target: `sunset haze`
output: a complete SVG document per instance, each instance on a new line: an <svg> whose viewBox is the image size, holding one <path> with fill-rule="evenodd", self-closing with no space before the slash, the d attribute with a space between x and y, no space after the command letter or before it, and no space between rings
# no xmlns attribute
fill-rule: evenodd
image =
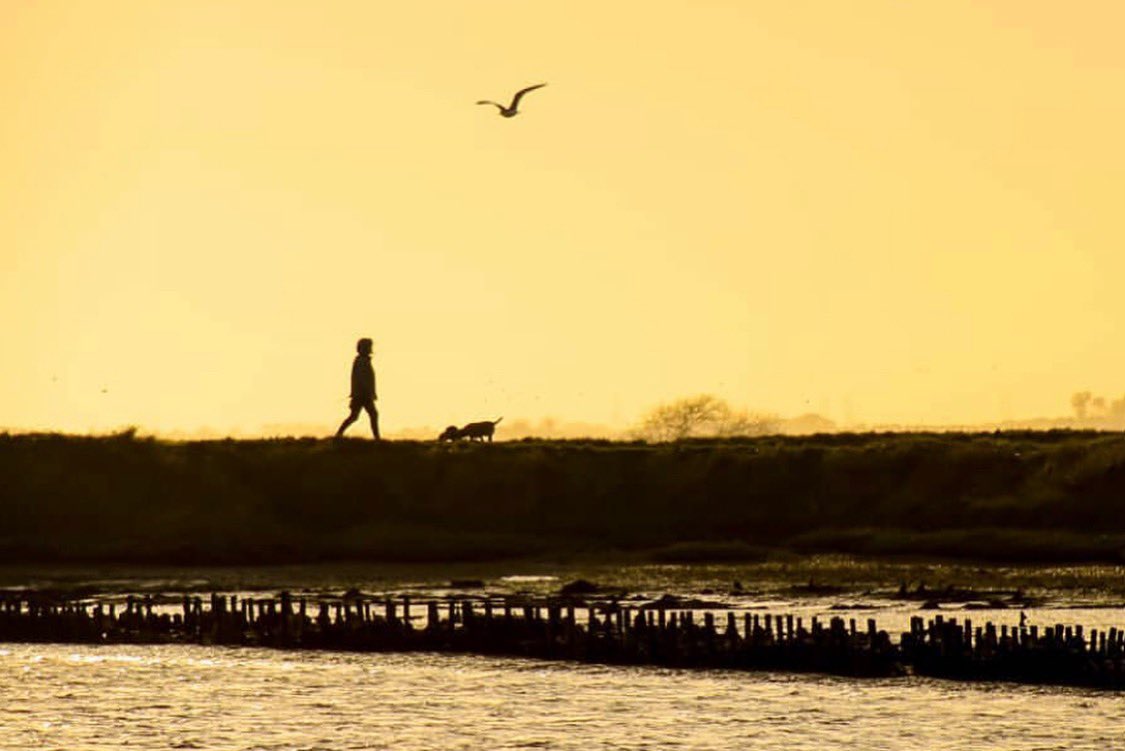
<svg viewBox="0 0 1125 751"><path fill-rule="evenodd" d="M736 405L789 416L813 411L842 423L951 424L1066 413L1075 390L1122 395L1125 354L1116 339L1125 323L1125 98L1125 5L1108 2L495 2L4 2L0 7L0 300L0 428L99 432L129 425L157 433L268 433L280 426L334 426L346 415L349 370L357 337L373 337L381 419L386 432L507 416L629 426L655 403L710 392ZM543 81L510 120L476 104Z"/></svg>

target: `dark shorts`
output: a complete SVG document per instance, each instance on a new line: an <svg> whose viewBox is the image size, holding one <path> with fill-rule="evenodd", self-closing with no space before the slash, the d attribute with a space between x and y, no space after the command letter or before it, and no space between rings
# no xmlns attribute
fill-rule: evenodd
<svg viewBox="0 0 1125 751"><path fill-rule="evenodd" d="M350 399L349 406L351 410L357 412L362 409L365 409L370 412L376 412L375 402L374 399L353 398Z"/></svg>

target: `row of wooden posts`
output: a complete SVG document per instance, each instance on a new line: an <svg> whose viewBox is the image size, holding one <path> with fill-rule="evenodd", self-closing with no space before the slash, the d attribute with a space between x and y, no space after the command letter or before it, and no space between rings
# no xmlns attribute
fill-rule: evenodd
<svg viewBox="0 0 1125 751"><path fill-rule="evenodd" d="M181 643L370 651L436 651L674 667L814 672L854 676L893 676L907 673L968 680L1001 680L1125 689L1125 630L1085 631L1081 626L1019 627L986 623L975 628L971 620L915 617L896 643L869 618L861 629L854 618L831 617L828 622L785 615L725 611L725 621L713 611L650 606L630 608L611 603L464 598L412 602L409 598L370 599L361 596L312 601L286 593L265 599L212 594L207 602L199 596L184 596L179 608L158 607L151 597L129 597L123 605L54 600L32 593L0 595L0 642L135 643Z"/></svg>

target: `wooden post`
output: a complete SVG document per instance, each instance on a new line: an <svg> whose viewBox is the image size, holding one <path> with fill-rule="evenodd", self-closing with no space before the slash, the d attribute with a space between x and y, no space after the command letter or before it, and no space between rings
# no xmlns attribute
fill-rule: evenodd
<svg viewBox="0 0 1125 751"><path fill-rule="evenodd" d="M440 619L438 605L437 601L431 601L427 603L427 629L432 630L438 627Z"/></svg>
<svg viewBox="0 0 1125 751"><path fill-rule="evenodd" d="M280 630L283 636L287 636L290 632L290 628L293 617L292 596L287 590L280 593Z"/></svg>

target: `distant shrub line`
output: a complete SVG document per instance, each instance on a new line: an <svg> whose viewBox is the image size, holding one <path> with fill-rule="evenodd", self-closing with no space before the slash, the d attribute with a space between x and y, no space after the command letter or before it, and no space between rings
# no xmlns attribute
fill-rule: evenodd
<svg viewBox="0 0 1125 751"><path fill-rule="evenodd" d="M747 560L779 548L805 552L839 551L866 554L917 554L1014 561L1125 560L1125 434L1059 431L986 434L860 434L689 441L661 444L596 441L521 441L478 446L302 439L169 443L122 434L109 437L0 435L0 561L124 561L180 563L250 563L343 560L445 561L615 551L651 551L659 560Z"/></svg>

